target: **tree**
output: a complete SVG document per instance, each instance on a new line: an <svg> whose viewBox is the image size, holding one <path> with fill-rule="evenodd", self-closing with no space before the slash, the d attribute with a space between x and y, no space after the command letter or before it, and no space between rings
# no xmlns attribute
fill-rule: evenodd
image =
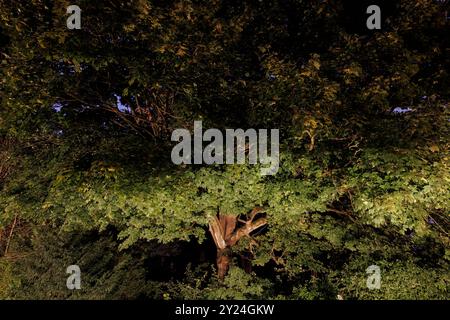
<svg viewBox="0 0 450 320"><path fill-rule="evenodd" d="M0 138L15 142L8 147L8 176L1 173L0 226L9 231L15 218L32 230L44 225L59 228L62 234L104 232L111 229L119 235L115 242L123 252L156 241L172 246L180 242L216 244L217 280L211 273L207 281L194 271L194 277L210 290L209 298L223 296L223 288L241 288L232 282L241 279L239 265L257 285L246 297L335 298L338 293L346 298L415 297L448 299L449 225L449 93L448 22L442 18L441 4L431 0L399 1L383 14L382 30L366 30L364 5L353 6L347 1L183 1L166 2L149 0L78 2L83 14L81 30L66 29L68 1L0 1L1 84ZM193 122L200 119L209 128L279 128L281 133L280 171L274 176L261 176L257 165L175 166L170 160L170 133L176 128L192 129ZM410 283L431 270L436 287L415 289L386 284L390 291L368 292L359 278L372 263L383 267L391 281L399 274ZM189 295L201 295L187 277L172 285ZM44 250L27 246L13 237L13 251ZM364 22L360 28L351 25L355 15Z"/></svg>

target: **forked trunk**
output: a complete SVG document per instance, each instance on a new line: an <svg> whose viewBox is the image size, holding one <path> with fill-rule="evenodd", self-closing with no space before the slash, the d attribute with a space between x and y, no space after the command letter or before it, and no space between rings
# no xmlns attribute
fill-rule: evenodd
<svg viewBox="0 0 450 320"><path fill-rule="evenodd" d="M217 248L217 266L219 279L223 280L229 268L232 256L232 247L244 236L250 236L251 232L267 224L266 218L260 218L255 221L254 222L255 216L263 210L260 208L256 208L252 210L247 221L240 221L244 224L237 228L237 217L229 215L219 215L212 218L209 224L209 230L213 238Z"/></svg>

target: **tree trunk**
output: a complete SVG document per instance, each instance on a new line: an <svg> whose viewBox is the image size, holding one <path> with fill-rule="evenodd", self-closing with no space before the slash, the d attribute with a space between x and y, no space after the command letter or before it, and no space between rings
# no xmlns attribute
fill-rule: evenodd
<svg viewBox="0 0 450 320"><path fill-rule="evenodd" d="M223 280L228 271L230 265L231 259L231 249L227 247L228 248L222 249L217 249L217 258L216 263L217 261L218 276L220 280Z"/></svg>
<svg viewBox="0 0 450 320"><path fill-rule="evenodd" d="M232 256L232 247L244 236L250 236L251 232L267 224L266 218L260 218L255 221L254 222L255 216L263 210L260 208L256 208L252 210L247 221L240 221L244 224L241 227L237 227L237 217L228 215L219 215L212 218L209 224L209 230L215 242L217 250L217 261L218 276L220 280L223 280L228 271Z"/></svg>

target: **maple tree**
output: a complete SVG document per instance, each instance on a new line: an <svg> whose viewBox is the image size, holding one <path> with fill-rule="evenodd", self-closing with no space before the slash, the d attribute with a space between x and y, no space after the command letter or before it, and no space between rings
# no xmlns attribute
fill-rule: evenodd
<svg viewBox="0 0 450 320"><path fill-rule="evenodd" d="M66 26L68 0L0 1L0 297L5 298L220 298L335 299L338 294L346 299L448 298L450 178L449 161L449 27L442 2L427 0L378 1L383 13L382 30L366 30L364 1L228 1L77 1L82 11L82 29L69 31ZM280 168L275 176L261 176L259 165L174 165L171 161L171 132L177 128L190 129L195 120L202 120L204 128L275 128L280 130ZM65 287L65 266L78 263L87 282L83 290L70 292ZM383 286L379 291L366 289L366 267L376 264L382 269ZM168 272L160 274L152 265Z"/></svg>

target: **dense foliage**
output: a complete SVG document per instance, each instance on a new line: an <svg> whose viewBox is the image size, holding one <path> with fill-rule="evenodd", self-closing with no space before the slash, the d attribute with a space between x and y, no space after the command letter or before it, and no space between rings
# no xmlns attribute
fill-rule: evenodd
<svg viewBox="0 0 450 320"><path fill-rule="evenodd" d="M66 8L73 2L64 0L0 0L0 298L121 299L151 298L164 299L253 299L449 299L450 221L449 103L450 99L450 28L442 2L432 0L364 1L313 0L222 1L179 0L75 1L82 10L82 30L68 30ZM171 132L176 128L190 128L201 119L205 128L280 128L280 169L275 176L262 176L257 165L174 165L171 161ZM212 217L237 217L235 228L245 226L255 208L264 224L229 247L226 277L217 274L216 249L211 230ZM382 7L382 30L367 30L365 23L367 6L373 2ZM82 290L66 289L66 266L78 264L82 271ZM382 286L378 291L366 288L366 268L372 264L381 267Z"/></svg>

